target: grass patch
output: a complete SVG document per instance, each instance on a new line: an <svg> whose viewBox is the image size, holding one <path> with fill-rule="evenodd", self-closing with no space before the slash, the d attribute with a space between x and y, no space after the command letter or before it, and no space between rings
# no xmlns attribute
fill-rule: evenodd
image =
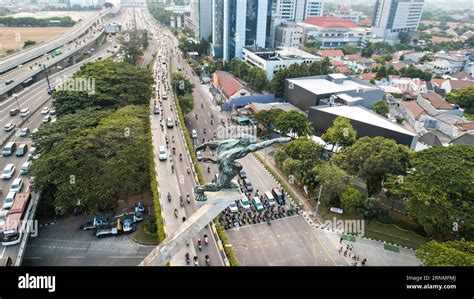
<svg viewBox="0 0 474 299"><path fill-rule="evenodd" d="M156 245L160 244L161 240L159 238L157 233L152 233L147 231L145 223L144 222L139 224L136 231L133 236L138 241L143 244L150 245Z"/></svg>
<svg viewBox="0 0 474 299"><path fill-rule="evenodd" d="M474 114L469 113L465 112L464 111L463 116L470 121L474 121Z"/></svg>

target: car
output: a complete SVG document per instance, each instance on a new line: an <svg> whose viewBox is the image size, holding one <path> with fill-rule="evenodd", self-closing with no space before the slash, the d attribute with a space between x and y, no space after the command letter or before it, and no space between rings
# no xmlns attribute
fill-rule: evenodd
<svg viewBox="0 0 474 299"><path fill-rule="evenodd" d="M16 150L16 146L17 147L15 142L8 142L4 147L2 151L2 155L5 156L9 156L13 154Z"/></svg>
<svg viewBox="0 0 474 299"><path fill-rule="evenodd" d="M9 115L12 116L16 116L20 111L20 109L18 108L14 108L16 109L12 109L9 111Z"/></svg>
<svg viewBox="0 0 474 299"><path fill-rule="evenodd" d="M23 180L20 178L16 178L12 183L10 187L10 192L14 191L15 192L20 192L22 190L23 186Z"/></svg>
<svg viewBox="0 0 474 299"><path fill-rule="evenodd" d="M49 114L51 115L55 115L56 114L56 110L53 108L51 108Z"/></svg>
<svg viewBox="0 0 474 299"><path fill-rule="evenodd" d="M196 153L196 157L198 161L201 161L203 159L202 152L201 151L197 151Z"/></svg>
<svg viewBox="0 0 474 299"><path fill-rule="evenodd" d="M35 160L37 159L36 151L36 147L31 147L28 153L28 161Z"/></svg>
<svg viewBox="0 0 474 299"><path fill-rule="evenodd" d="M12 131L15 127L16 125L13 123L7 123L4 127L4 131L8 132Z"/></svg>
<svg viewBox="0 0 474 299"><path fill-rule="evenodd" d="M5 198L3 203L2 208L4 210L9 209L11 208L16 197L16 192L14 191L10 191Z"/></svg>
<svg viewBox="0 0 474 299"><path fill-rule="evenodd" d="M160 112L160 108L158 106L154 106L153 109L153 114L159 114Z"/></svg>
<svg viewBox="0 0 474 299"><path fill-rule="evenodd" d="M39 130L36 128L31 132L32 137L31 137L33 142L37 141L38 140L38 136L35 134L37 134Z"/></svg>
<svg viewBox="0 0 474 299"><path fill-rule="evenodd" d="M174 126L174 125L173 121L171 117L168 117L167 120L167 128L173 128Z"/></svg>
<svg viewBox="0 0 474 299"><path fill-rule="evenodd" d="M253 187L250 180L246 178L247 179L243 179L243 184L245 188L245 189L247 192L251 192L253 191Z"/></svg>
<svg viewBox="0 0 474 299"><path fill-rule="evenodd" d="M48 114L50 112L50 108L46 106L42 108L44 109L41 110L41 114Z"/></svg>
<svg viewBox="0 0 474 299"><path fill-rule="evenodd" d="M20 169L20 173L21 175L25 175L28 174L30 166L31 166L31 162L27 162L29 161L23 163Z"/></svg>
<svg viewBox="0 0 474 299"><path fill-rule="evenodd" d="M30 132L31 131L27 128L22 128L20 131L19 136L22 137L27 137Z"/></svg>
<svg viewBox="0 0 474 299"><path fill-rule="evenodd" d="M261 202L259 197L258 196L254 196L256 197L253 197L252 202L255 207L256 208L258 212L263 211L264 208L262 202Z"/></svg>
<svg viewBox="0 0 474 299"><path fill-rule="evenodd" d="M16 153L15 154L17 157L21 157L25 155L27 152L28 148L27 144L20 144L17 149Z"/></svg>
<svg viewBox="0 0 474 299"><path fill-rule="evenodd" d="M284 205L285 203L284 197L282 193L279 189L275 188L273 189L272 190L272 194L276 200L280 205Z"/></svg>
<svg viewBox="0 0 474 299"><path fill-rule="evenodd" d="M24 108L20 110L20 116L23 117L27 117L30 113L30 109L28 108Z"/></svg>
<svg viewBox="0 0 474 299"><path fill-rule="evenodd" d="M135 223L143 221L143 216L142 212L136 211L135 211L133 219L134 224Z"/></svg>
<svg viewBox="0 0 474 299"><path fill-rule="evenodd" d="M271 206L272 206L276 205L276 201L271 192L270 191L266 191L265 193L264 191L264 195L267 200L268 200L268 204Z"/></svg>
<svg viewBox="0 0 474 299"><path fill-rule="evenodd" d="M145 208L143 204L139 201L135 203L135 211L138 211L143 213L144 211L145 213Z"/></svg>
<svg viewBox="0 0 474 299"><path fill-rule="evenodd" d="M168 96L166 92L162 94L162 99L164 100L168 99Z"/></svg>
<svg viewBox="0 0 474 299"><path fill-rule="evenodd" d="M167 155L166 150L164 146L159 146L159 159L160 161L164 161L167 160Z"/></svg>
<svg viewBox="0 0 474 299"><path fill-rule="evenodd" d="M232 202L229 206L230 211L233 213L234 213L238 212L238 208L236 203L234 202Z"/></svg>
<svg viewBox="0 0 474 299"><path fill-rule="evenodd" d="M181 66L178 66L177 69L179 71L183 70L182 69Z"/></svg>
<svg viewBox="0 0 474 299"><path fill-rule="evenodd" d="M241 178L242 180L246 178L247 178L245 171L241 170L239 173L240 180Z"/></svg>
<svg viewBox="0 0 474 299"><path fill-rule="evenodd" d="M5 80L5 85L8 85L14 82L14 80L10 79L6 81Z"/></svg>
<svg viewBox="0 0 474 299"><path fill-rule="evenodd" d="M198 137L197 134L196 130L193 129L192 132L192 136L191 134L192 138L197 138Z"/></svg>
<svg viewBox="0 0 474 299"><path fill-rule="evenodd" d="M242 199L241 197L240 203L243 209L248 209L250 208L250 204L248 199L247 197L243 197Z"/></svg>
<svg viewBox="0 0 474 299"><path fill-rule="evenodd" d="M44 117L42 121L43 124L49 123L51 121L51 117L47 115L47 116Z"/></svg>
<svg viewBox="0 0 474 299"><path fill-rule="evenodd" d="M136 230L136 225L133 221L133 219L129 218L125 218L123 221L123 232L126 233L130 233Z"/></svg>
<svg viewBox="0 0 474 299"><path fill-rule="evenodd" d="M2 179L11 179L13 175L14 174L16 169L15 165L10 163L6 165L2 173Z"/></svg>

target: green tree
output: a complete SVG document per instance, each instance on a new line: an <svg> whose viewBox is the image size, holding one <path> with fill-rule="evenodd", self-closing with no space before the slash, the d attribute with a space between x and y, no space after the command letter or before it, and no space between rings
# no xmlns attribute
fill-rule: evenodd
<svg viewBox="0 0 474 299"><path fill-rule="evenodd" d="M376 77L378 79L386 78L388 74L387 70L385 66L382 66L377 70Z"/></svg>
<svg viewBox="0 0 474 299"><path fill-rule="evenodd" d="M271 128L272 130L272 125L274 125L274 123L279 116L285 112L281 109L271 109L267 110L262 110L256 113L255 117L256 119L259 123L260 124L266 128L267 133L270 133Z"/></svg>
<svg viewBox="0 0 474 299"><path fill-rule="evenodd" d="M183 96L178 96L179 102L184 114L187 114L191 112L194 108L194 99L193 95L188 93L189 94L181 95Z"/></svg>
<svg viewBox="0 0 474 299"><path fill-rule="evenodd" d="M346 45L342 47L342 50L345 56L346 55L355 54L359 52L359 48L353 45Z"/></svg>
<svg viewBox="0 0 474 299"><path fill-rule="evenodd" d="M385 217L389 214L388 213L387 209L383 206L377 198L373 198L369 197L362 200L361 204L356 208L357 212L366 220L367 220L367 225L371 220Z"/></svg>
<svg viewBox="0 0 474 299"><path fill-rule="evenodd" d="M378 101L373 104L373 110L378 114L384 117L387 117L387 115L389 112L389 108L388 104L384 101Z"/></svg>
<svg viewBox="0 0 474 299"><path fill-rule="evenodd" d="M171 75L171 85L174 91L176 92L177 96L183 96L186 94L192 94L194 87L194 86L182 73L178 72L173 72Z"/></svg>
<svg viewBox="0 0 474 299"><path fill-rule="evenodd" d="M407 199L406 213L423 226L428 235L443 239L457 231L465 223L471 222L474 214L474 172L474 147L467 145L456 145L449 147L432 147L415 153L411 160L412 167L407 175L389 181L389 191L398 197Z"/></svg>
<svg viewBox="0 0 474 299"><path fill-rule="evenodd" d="M357 142L347 149L345 153L344 168L352 174L360 176L366 181L368 193L371 196L380 192L382 183L390 174L395 175L404 175L410 164L409 160L411 152L407 146L398 144L393 140L380 137L371 138L369 137L361 137Z"/></svg>
<svg viewBox="0 0 474 299"><path fill-rule="evenodd" d="M416 251L416 257L419 258L424 266L459 266L463 267L468 266L474 266L474 242L468 242L464 240L449 241L441 243L433 240L419 247Z"/></svg>
<svg viewBox="0 0 474 299"><path fill-rule="evenodd" d="M323 140L333 145L333 150L336 145L340 147L343 151L350 146L356 142L356 138L357 132L353 128L351 124L349 119L341 116L338 116L334 121L330 128L321 136Z"/></svg>
<svg viewBox="0 0 474 299"><path fill-rule="evenodd" d="M27 39L24 43L23 49L24 47L24 49L32 45L35 45L36 43L36 41L28 40Z"/></svg>
<svg viewBox="0 0 474 299"><path fill-rule="evenodd" d="M362 194L354 187L350 185L342 192L342 193L340 197L341 204L344 210L348 211L349 212L356 212L357 208L363 203L364 198Z"/></svg>
<svg viewBox="0 0 474 299"><path fill-rule="evenodd" d="M322 199L326 204L331 205L340 205L340 196L348 186L350 177L344 170L340 168L336 165L331 162L321 161L312 170L315 174L316 180L323 186L322 193Z"/></svg>
<svg viewBox="0 0 474 299"><path fill-rule="evenodd" d="M313 128L311 123L305 114L296 110L292 110L283 113L276 119L275 124L276 129L279 130L282 135L289 135L303 137L309 135L313 132Z"/></svg>
<svg viewBox="0 0 474 299"><path fill-rule="evenodd" d="M97 107L96 102L95 96L88 93L84 91L75 91L59 90L54 91L52 96L54 100L53 105L56 111L58 117L62 116L66 114L71 114L77 111L82 110L88 108Z"/></svg>
<svg viewBox="0 0 474 299"><path fill-rule="evenodd" d="M466 112L470 113L474 113L474 86L470 86L470 87L454 90L446 95L446 100L450 102L451 103L456 104L463 108L465 108Z"/></svg>
<svg viewBox="0 0 474 299"><path fill-rule="evenodd" d="M130 30L128 31L123 31L118 38L119 43L121 44L121 48L124 54L124 61L136 66L138 62L144 51L144 43L143 38L144 32L137 30Z"/></svg>

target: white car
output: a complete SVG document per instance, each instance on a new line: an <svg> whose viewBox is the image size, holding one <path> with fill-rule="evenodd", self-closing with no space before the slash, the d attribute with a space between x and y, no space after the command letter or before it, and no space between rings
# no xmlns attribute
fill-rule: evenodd
<svg viewBox="0 0 474 299"><path fill-rule="evenodd" d="M250 203L248 199L249 198L243 197L240 201L240 203L243 209L249 209L250 207Z"/></svg>
<svg viewBox="0 0 474 299"><path fill-rule="evenodd" d="M171 117L168 117L167 120L167 128L173 128L174 126L174 125L173 121Z"/></svg>
<svg viewBox="0 0 474 299"><path fill-rule="evenodd" d="M4 126L4 130L7 132L11 131L12 130L15 128L15 124L13 123L8 123Z"/></svg>
<svg viewBox="0 0 474 299"><path fill-rule="evenodd" d="M167 154L166 150L164 146L159 146L159 160L162 161L167 160Z"/></svg>
<svg viewBox="0 0 474 299"><path fill-rule="evenodd" d="M201 151L197 151L196 153L196 157L198 161L201 161L203 159L202 152Z"/></svg>
<svg viewBox="0 0 474 299"><path fill-rule="evenodd" d="M51 121L51 117L47 115L47 116L44 117L42 121L42 123L44 123L45 124L50 122Z"/></svg>
<svg viewBox="0 0 474 299"><path fill-rule="evenodd" d="M50 108L46 106L42 108L44 109L41 110L41 114L48 114L50 112Z"/></svg>
<svg viewBox="0 0 474 299"><path fill-rule="evenodd" d="M16 196L16 192L12 191L10 191L5 198L4 201L2 208L3 210L10 209L12 206Z"/></svg>
<svg viewBox="0 0 474 299"><path fill-rule="evenodd" d="M234 213L238 212L238 208L236 203L234 202L230 204L229 207L230 211L233 213Z"/></svg>
<svg viewBox="0 0 474 299"><path fill-rule="evenodd" d="M20 178L16 178L13 182L10 187L10 192L14 191L15 192L20 192L22 190L23 186L23 180Z"/></svg>
<svg viewBox="0 0 474 299"><path fill-rule="evenodd" d="M24 109L21 109L20 114L21 117L25 117L29 115L30 113L30 109L26 108L22 108Z"/></svg>
<svg viewBox="0 0 474 299"><path fill-rule="evenodd" d="M55 115L56 114L56 110L53 108L52 108L49 113L51 115Z"/></svg>
<svg viewBox="0 0 474 299"><path fill-rule="evenodd" d="M192 138L197 138L198 137L197 134L196 130L193 129L192 132Z"/></svg>
<svg viewBox="0 0 474 299"><path fill-rule="evenodd" d="M30 132L28 128L22 128L20 131L19 136L22 137L27 137L29 133Z"/></svg>
<svg viewBox="0 0 474 299"><path fill-rule="evenodd" d="M15 165L10 163L6 165L2 173L2 179L11 179L14 173L16 168Z"/></svg>

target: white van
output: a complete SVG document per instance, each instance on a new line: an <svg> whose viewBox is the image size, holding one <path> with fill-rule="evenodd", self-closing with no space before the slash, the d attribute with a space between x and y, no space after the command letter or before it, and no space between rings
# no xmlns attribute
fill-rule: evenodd
<svg viewBox="0 0 474 299"><path fill-rule="evenodd" d="M173 121L171 117L168 117L167 120L167 127L169 128L173 128L174 126L174 125Z"/></svg>
<svg viewBox="0 0 474 299"><path fill-rule="evenodd" d="M264 195L266 199L267 199L270 206L272 206L276 205L276 203L275 198L274 198L272 193L270 191L266 191L265 193L264 191Z"/></svg>
<svg viewBox="0 0 474 299"><path fill-rule="evenodd" d="M167 155L166 150L164 146L159 146L159 160L162 161L167 160Z"/></svg>

